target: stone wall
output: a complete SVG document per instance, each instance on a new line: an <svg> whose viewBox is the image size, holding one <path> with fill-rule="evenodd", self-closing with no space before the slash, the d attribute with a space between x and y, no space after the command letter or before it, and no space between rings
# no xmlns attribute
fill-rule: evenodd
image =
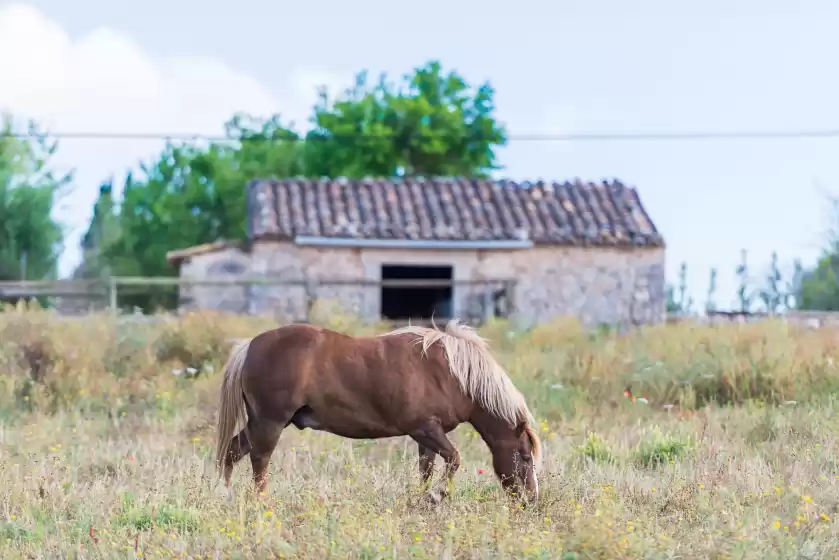
<svg viewBox="0 0 839 560"><path fill-rule="evenodd" d="M660 248L627 250L604 248L540 247L528 250L458 250L454 251L328 248L300 247L290 243L263 242L255 244L249 256L234 249L194 257L182 267L182 276L199 277L214 270L233 269L248 261L251 275L278 281L273 285L255 285L250 288L225 288L224 293L216 288L193 288L193 306L237 308L253 313L271 313L288 320L300 320L306 318L307 296L336 299L346 308L367 318L377 318L379 311L379 290L378 286L330 285L316 281L305 287L306 280L380 280L382 264L408 264L453 265L455 281L494 280L516 280L513 303L517 319L524 325L539 323L564 315L574 315L587 325L602 323L638 324L665 321L664 251ZM465 317L487 286L461 285L454 288L454 316ZM297 282L296 286L280 285L288 281ZM495 289L504 285L496 282Z"/></svg>
<svg viewBox="0 0 839 560"><path fill-rule="evenodd" d="M181 263L179 274L181 278L196 280L210 279L214 280L239 279L250 275L251 257L237 248L227 248L222 250L198 255L185 260ZM247 293L249 288L245 285L237 286L205 286L188 284L181 287L179 297L183 309L205 308L216 309L238 313L249 313Z"/></svg>

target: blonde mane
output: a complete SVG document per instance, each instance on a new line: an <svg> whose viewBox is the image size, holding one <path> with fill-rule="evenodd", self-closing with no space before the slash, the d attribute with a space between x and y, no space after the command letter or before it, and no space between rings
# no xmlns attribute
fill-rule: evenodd
<svg viewBox="0 0 839 560"><path fill-rule="evenodd" d="M443 347L448 361L450 374L457 380L464 394L474 399L489 413L515 427L522 421L526 423L526 431L531 441L535 463L539 465L541 456L541 445L537 432L533 428L535 422L522 394L514 385L502 367L491 354L487 341L469 326L460 324L458 319L452 319L447 324L444 332L438 329L409 325L381 335L388 336L403 334L413 334L417 336L416 343L422 343L423 354L427 354L428 348L439 342Z"/></svg>

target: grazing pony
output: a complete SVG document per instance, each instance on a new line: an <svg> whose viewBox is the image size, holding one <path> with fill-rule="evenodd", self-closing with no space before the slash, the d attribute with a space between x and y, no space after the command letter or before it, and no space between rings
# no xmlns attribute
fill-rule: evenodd
<svg viewBox="0 0 839 560"><path fill-rule="evenodd" d="M429 487L436 453L446 462L446 476L439 490L428 492L430 502L441 503L461 463L458 451L445 435L462 423L469 421L492 452L494 469L505 490L531 502L538 499L537 471L541 461L541 445L525 400L490 352L487 343L473 329L453 319L443 330L411 326L373 337L354 337L312 325L292 324L268 331L235 345L224 368L217 431L217 461L228 488L234 464L250 453L256 492L265 492L270 458L284 428L293 424L299 431L308 428L354 439L373 439L407 435L418 443L420 470L424 486Z"/></svg>

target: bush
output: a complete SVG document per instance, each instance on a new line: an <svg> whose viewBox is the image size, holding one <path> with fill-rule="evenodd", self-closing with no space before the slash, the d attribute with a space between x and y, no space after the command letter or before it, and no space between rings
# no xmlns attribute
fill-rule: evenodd
<svg viewBox="0 0 839 560"><path fill-rule="evenodd" d="M595 462L603 462L607 463L615 460L607 442L595 433L591 432L587 437L583 444L577 447L577 452L583 456Z"/></svg>
<svg viewBox="0 0 839 560"><path fill-rule="evenodd" d="M0 312L0 479L4 482L4 507L0 527L0 557L125 556L276 557L423 557L600 558L837 557L839 487L835 456L839 401L836 397L835 331L795 331L778 322L717 327L690 325L650 327L623 334L602 330L594 335L569 319L522 331L504 320L494 320L481 330L534 411L545 449L538 504L520 511L502 496L486 444L475 430L463 425L449 435L463 459L449 501L434 511L420 505L416 444L407 437L352 441L311 430L285 429L272 459L268 495L253 497L250 461L242 461L234 471L233 497L224 490L214 463L215 420L221 367L233 339L252 336L276 325L271 319L214 313L128 317L100 314L64 319L35 306L20 305ZM315 321L353 334L370 334L386 327L367 324L325 301L316 308ZM439 460L434 482L442 482Z"/></svg>
<svg viewBox="0 0 839 560"><path fill-rule="evenodd" d="M544 410L548 420L565 419L603 407L623 406L625 390L652 408L698 409L707 405L736 405L752 402L772 404L818 399L839 393L839 379L833 362L839 358L832 331L798 331L779 321L711 327L687 324L651 326L623 334L605 331L590 335L576 320L562 319L524 331L515 330L506 320L493 320L480 331L536 411ZM37 306L20 304L0 312L0 406L57 411L69 407L104 407L110 409L156 401L160 391L178 391L186 376L171 375L186 371L198 376L220 369L234 340L278 326L270 318L237 316L219 312L188 313L182 316L118 317L105 313L78 318L62 318ZM367 335L386 330L385 323L365 324L328 300L314 304L314 322L346 333Z"/></svg>
<svg viewBox="0 0 839 560"><path fill-rule="evenodd" d="M649 435L639 445L635 453L635 458L642 466L649 467L658 466L667 463L673 463L678 458L682 457L690 448L690 443L673 436L663 434L659 428L655 426Z"/></svg>

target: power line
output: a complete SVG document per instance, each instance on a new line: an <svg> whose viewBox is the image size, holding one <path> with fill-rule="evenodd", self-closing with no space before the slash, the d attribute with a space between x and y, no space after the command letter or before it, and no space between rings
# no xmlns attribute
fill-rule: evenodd
<svg viewBox="0 0 839 560"><path fill-rule="evenodd" d="M839 129L747 131L683 131L661 132L604 132L553 134L512 134L507 136L507 141L543 141L685 141L708 140L735 140L812 139L839 138ZM109 140L156 140L227 142L240 141L273 142L304 141L306 137L294 138L277 137L269 138L258 136L247 138L233 138L226 136L195 133L95 132L70 131L66 132L46 133L48 137L56 139ZM330 135L329 139L357 140L362 139L385 139L388 135L350 135L346 136ZM2 135L18 138L35 138L37 134L26 132L3 132Z"/></svg>

